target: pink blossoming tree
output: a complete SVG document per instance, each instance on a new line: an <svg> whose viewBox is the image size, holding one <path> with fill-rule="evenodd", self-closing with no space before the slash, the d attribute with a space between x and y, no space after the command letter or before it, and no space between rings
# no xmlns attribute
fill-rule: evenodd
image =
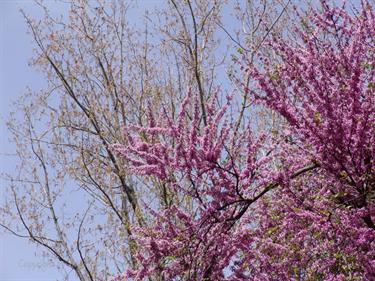
<svg viewBox="0 0 375 281"><path fill-rule="evenodd" d="M253 78L249 85L238 81L253 102L277 113L283 121L278 132L257 131L251 121L245 126L238 127L232 116L235 109L231 104L236 95L223 97L219 92L207 102L203 119L198 95L191 91L180 106L178 118L172 119L166 111L157 118L150 113L148 127L130 126L125 129L126 143L113 145L113 149L122 156L127 166L137 176L158 178L168 189L181 195L181 204L174 202L162 209L157 201L145 206L154 219L147 227L134 227L134 242L137 248L137 269L128 271L117 278L163 280L375 280L375 93L374 89L375 37L375 17L373 7L364 1L360 11L350 12L321 1L321 10L311 10L307 18L301 16L294 40L273 36L267 43L276 56L275 60L259 57L260 64L256 64L244 54L238 61L239 67Z"/></svg>

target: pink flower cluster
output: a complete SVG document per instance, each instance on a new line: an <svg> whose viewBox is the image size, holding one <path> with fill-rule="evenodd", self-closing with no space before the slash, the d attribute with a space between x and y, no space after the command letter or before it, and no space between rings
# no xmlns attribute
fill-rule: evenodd
<svg viewBox="0 0 375 281"><path fill-rule="evenodd" d="M279 56L278 64L264 57L262 67L253 66L244 56L239 65L253 78L252 87L244 89L255 102L277 112L283 120L283 130L275 136L266 132L253 133L251 124L238 131L226 112L230 102L220 108L215 105L216 96L211 98L207 105L207 123L203 126L198 98L190 92L180 107L179 117L173 120L165 114L157 120L151 119L148 127L129 126L126 130L127 144L116 144L112 146L136 175L156 177L180 195L181 204L177 201L169 206L149 206L149 212L155 219L151 225L134 229L134 238L138 246L137 268L129 269L124 276L138 281L155 276L167 280L375 280L375 83L374 79L375 49L375 20L373 8L364 1L360 13L354 15L343 9L331 6L322 1L323 12L310 11L308 24L303 24L296 31L300 40L291 42L282 38L273 38L266 43Z"/></svg>

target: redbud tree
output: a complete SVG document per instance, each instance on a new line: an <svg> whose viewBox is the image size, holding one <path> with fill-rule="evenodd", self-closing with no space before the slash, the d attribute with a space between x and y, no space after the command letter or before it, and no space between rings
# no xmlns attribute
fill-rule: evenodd
<svg viewBox="0 0 375 281"><path fill-rule="evenodd" d="M203 117L198 130L207 122L205 115L207 98L212 97L218 85L224 92L233 86L235 64L228 53L249 54L260 52L270 56L264 44L269 35L286 31L292 20L287 14L293 14L290 0L232 1L222 0L146 1L124 0L104 0L50 1L34 0L33 6L21 4L24 19L34 48L29 65L40 74L35 85L28 89L16 100L6 125L13 149L0 155L8 165L17 165L0 172L0 179L4 191L0 206L0 236L4 232L34 244L36 253L57 269L62 280L107 281L110 276L118 275L128 268L137 269L141 264L133 256L143 249L133 238L136 226L154 225L153 216L143 204L162 210L174 203L191 215L196 208L196 198L187 196L183 190L171 188L170 184L158 176L146 176L131 174L121 158L110 148L113 143L131 144L124 136L122 129L125 124L143 125L165 110L173 121L181 108L180 104L186 95L186 88L191 88L191 98L199 97L199 114ZM242 91L234 99L242 108L236 111L237 127L241 127L248 115L249 95ZM191 115L191 101L187 101L186 108L180 129L184 129ZM269 119L256 115L259 125ZM151 137L146 133L140 135L146 142ZM244 74L243 82L249 81L250 73Z"/></svg>
<svg viewBox="0 0 375 281"><path fill-rule="evenodd" d="M137 246L137 268L125 272L117 279L148 280L375 280L375 101L374 82L375 20L373 7L364 1L359 10L351 10L321 1L320 9L310 9L307 16L300 16L295 31L296 37L292 39L274 35L266 43L273 57L258 55L258 63L244 55L236 61L242 71L251 77L250 83L237 80L255 106L268 109L278 114L282 121L279 130L268 131L266 127L261 131L249 120L245 126L238 127L232 117L236 108L232 106L237 94L223 95L219 89L210 97L203 120L198 96L191 89L179 108L179 115L173 119L166 109L157 116L150 113L147 126L128 125L125 129L126 143L112 145L112 149L120 155L135 176L158 178L170 191L177 190L181 200L162 207L156 202L144 206L154 219L145 227L134 227L134 242ZM195 212L186 212L188 206Z"/></svg>

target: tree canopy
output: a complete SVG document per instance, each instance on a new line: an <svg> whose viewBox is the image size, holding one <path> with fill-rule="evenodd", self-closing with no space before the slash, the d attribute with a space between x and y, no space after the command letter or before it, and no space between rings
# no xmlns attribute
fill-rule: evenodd
<svg viewBox="0 0 375 281"><path fill-rule="evenodd" d="M44 3L36 2L44 12L44 17L38 21L22 11L36 47L31 64L44 73L47 86L39 92L30 89L18 102L16 112L7 123L16 144L19 164L14 174L5 175L9 183L1 210L0 226L6 231L37 244L62 272L65 279L93 280L259 280L375 280L375 94L374 86L375 14L371 2L350 3L265 0L253 1L166 1L143 14L142 25L133 25L129 18L130 13L137 10L137 3L119 0L103 1L81 1L69 2L67 16L53 16Z"/></svg>

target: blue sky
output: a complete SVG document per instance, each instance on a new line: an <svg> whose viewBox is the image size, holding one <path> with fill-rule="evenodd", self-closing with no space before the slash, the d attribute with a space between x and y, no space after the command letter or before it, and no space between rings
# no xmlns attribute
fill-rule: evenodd
<svg viewBox="0 0 375 281"><path fill-rule="evenodd" d="M32 1L14 1L0 0L0 172L13 170L16 163L15 158L11 155L14 150L14 146L9 140L9 134L6 129L5 125L5 121L10 112L12 106L12 102L22 95L27 86L37 89L43 86L43 80L40 74L34 69L28 67L28 60L31 56L33 46L31 37L26 34L26 25L19 11L20 7L25 9L29 13L36 16L40 15L36 6ZM0 281L51 281L56 280L61 275L52 266L50 262L35 255L35 247L27 241L5 234L0 230ZM0 177L0 199L2 199L3 188L6 183Z"/></svg>

